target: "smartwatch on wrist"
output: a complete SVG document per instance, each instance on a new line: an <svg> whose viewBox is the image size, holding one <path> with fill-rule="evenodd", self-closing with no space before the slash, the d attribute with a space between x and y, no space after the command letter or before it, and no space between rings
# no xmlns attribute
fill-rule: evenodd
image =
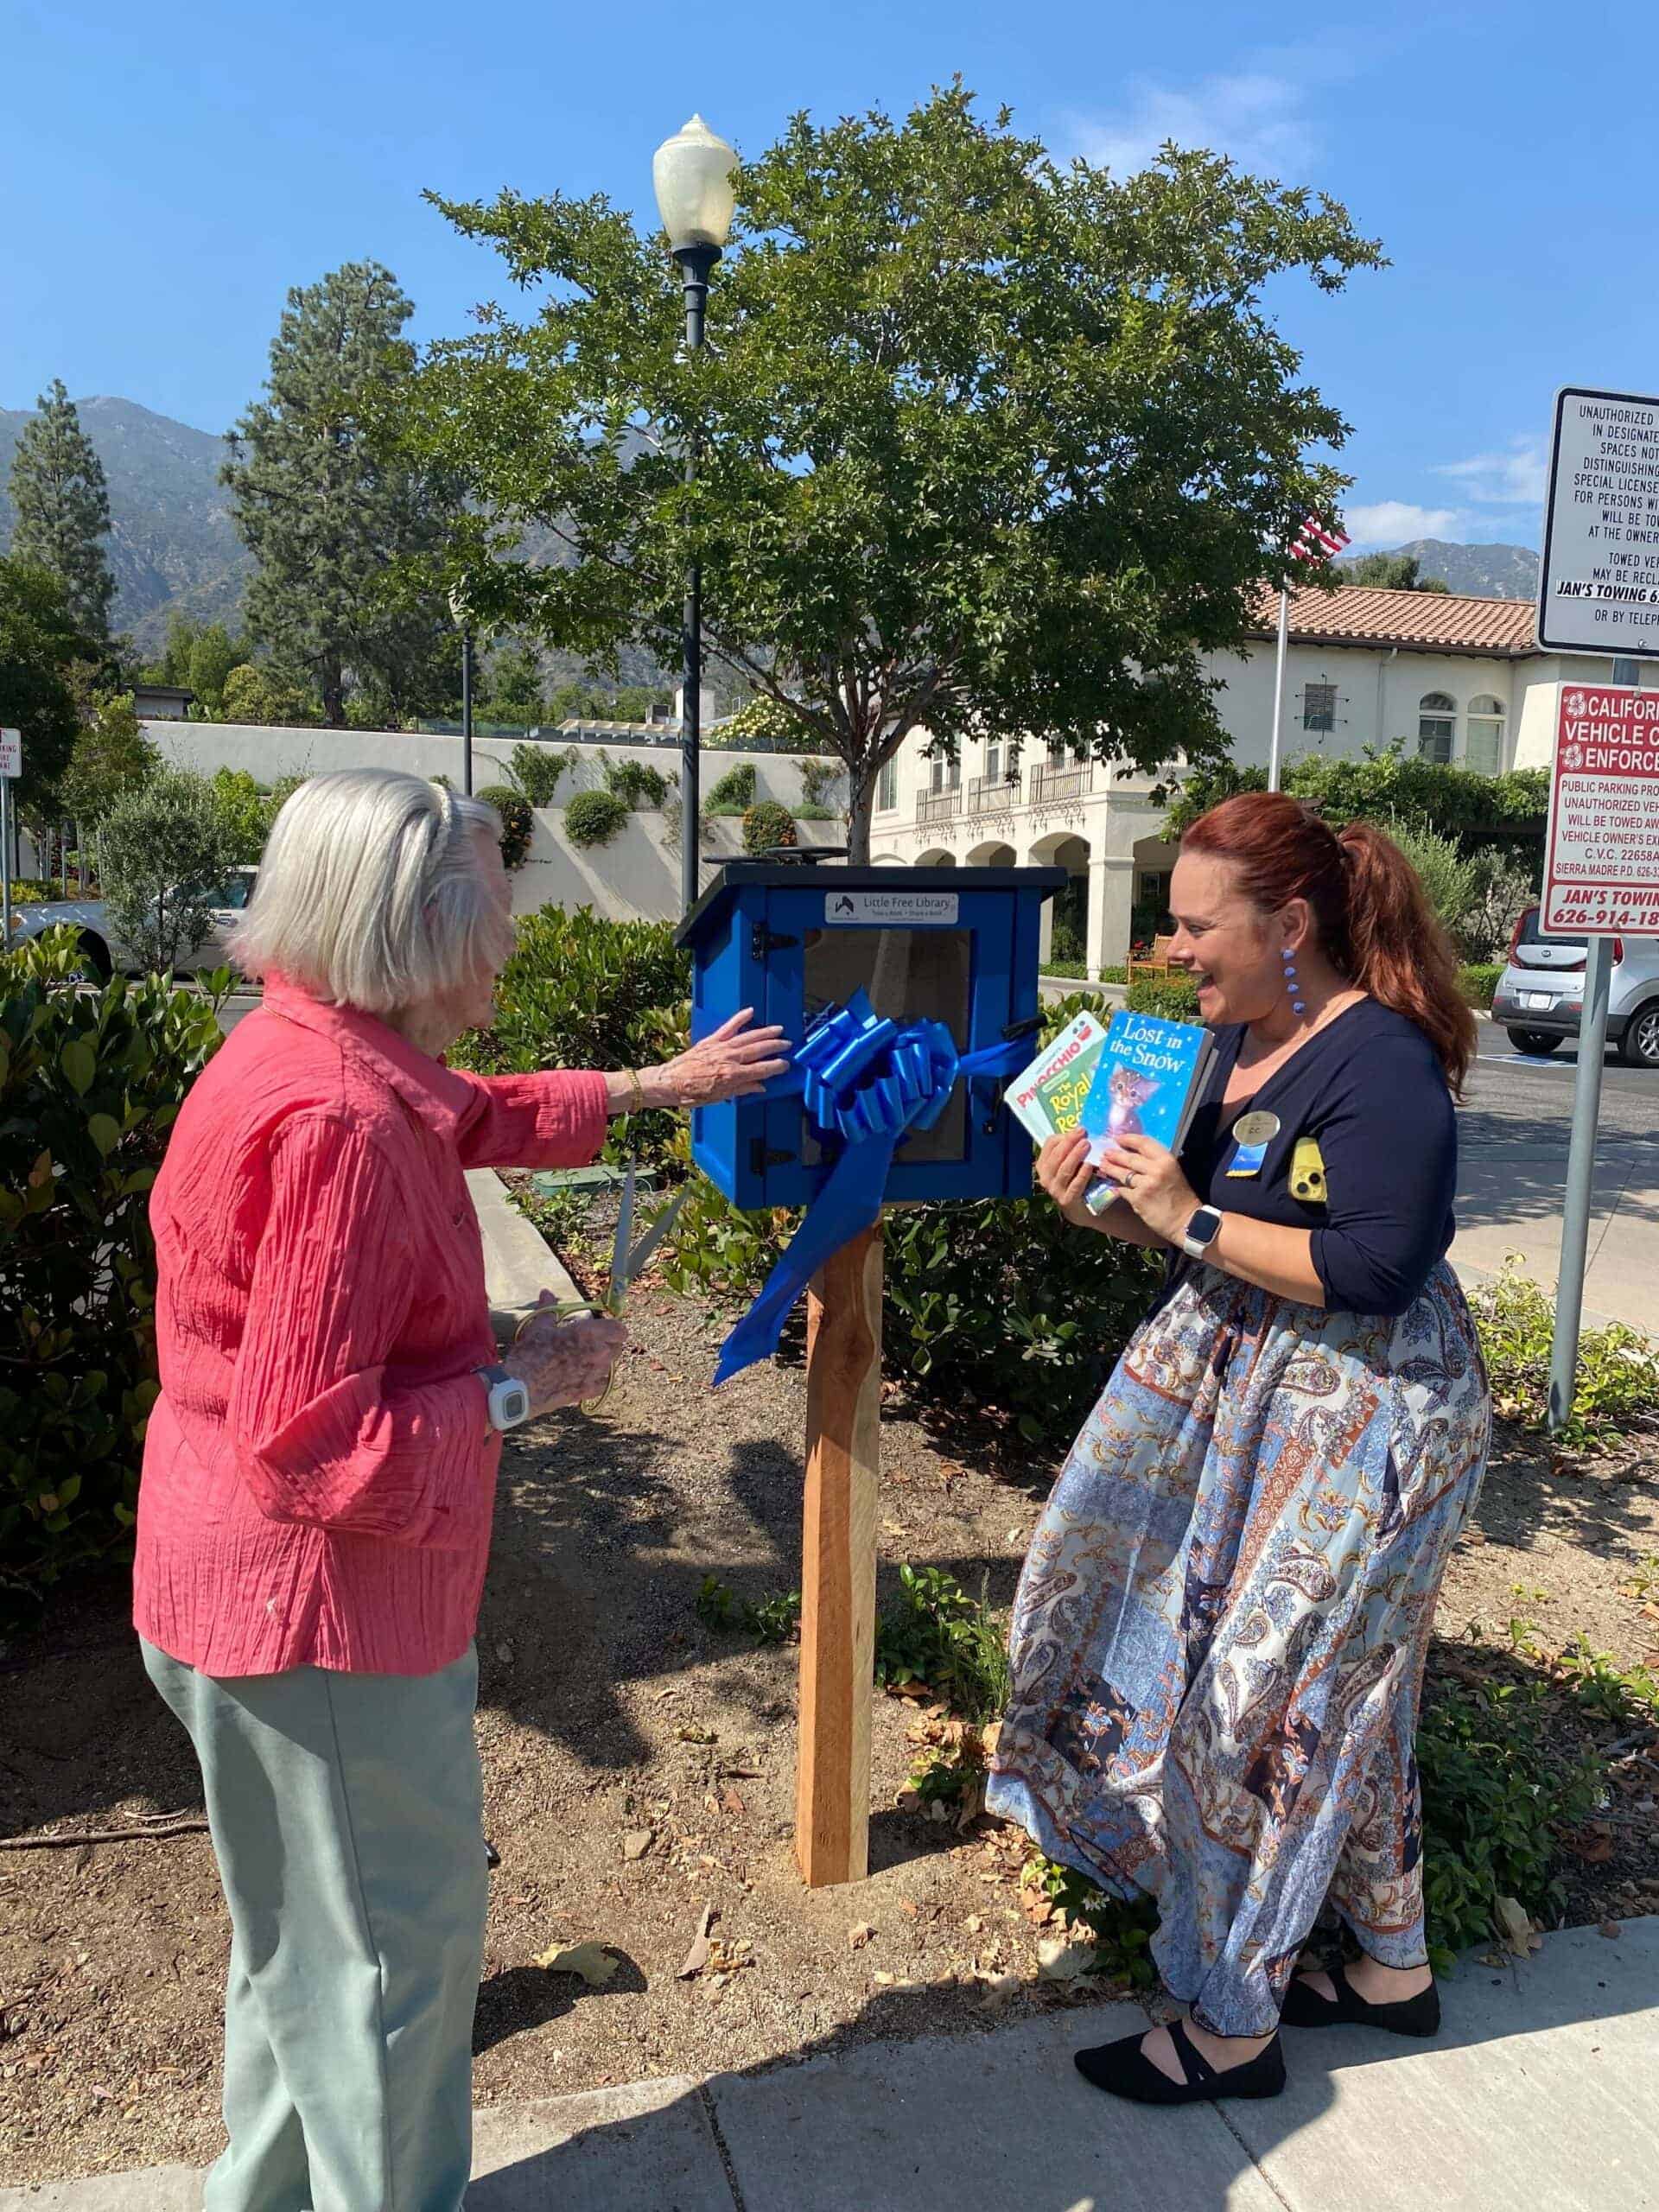
<svg viewBox="0 0 1659 2212"><path fill-rule="evenodd" d="M1200 1205L1190 1219L1180 1240L1182 1250L1192 1259L1205 1259L1222 1225L1223 1217L1218 1210L1210 1205Z"/></svg>
<svg viewBox="0 0 1659 2212"><path fill-rule="evenodd" d="M524 1382L499 1364L482 1366L474 1370L485 1387L487 1396L487 1417L491 1428L502 1433L513 1428L530 1419L531 1408L529 1390Z"/></svg>

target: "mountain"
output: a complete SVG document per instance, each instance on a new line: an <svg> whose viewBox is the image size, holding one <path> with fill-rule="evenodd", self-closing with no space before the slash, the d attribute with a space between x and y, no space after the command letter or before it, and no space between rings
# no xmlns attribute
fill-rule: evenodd
<svg viewBox="0 0 1659 2212"><path fill-rule="evenodd" d="M1473 596L1531 600L1536 594L1540 556L1532 549L1508 543L1465 544L1424 537L1388 550L1417 558L1422 579L1444 581L1452 593Z"/></svg>
<svg viewBox="0 0 1659 2212"><path fill-rule="evenodd" d="M227 452L224 441L121 398L95 397L76 402L82 426L103 463L108 481L111 520L108 552L117 587L111 627L131 632L145 650L160 649L170 612L176 607L200 620L225 620L233 629L239 620L242 593L253 563L232 524L226 493L217 475ZM0 551L10 546L14 518L5 488L16 443L33 410L0 410Z"/></svg>

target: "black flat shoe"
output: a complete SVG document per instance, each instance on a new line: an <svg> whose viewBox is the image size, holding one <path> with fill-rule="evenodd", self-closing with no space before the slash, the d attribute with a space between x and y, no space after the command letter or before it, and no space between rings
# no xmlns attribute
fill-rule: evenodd
<svg viewBox="0 0 1659 2212"><path fill-rule="evenodd" d="M1179 2105L1229 2098L1267 2098L1279 2095L1286 2085L1285 2063L1278 2035L1255 2058L1224 2070L1214 2068L1190 2041L1182 2021L1170 2023L1170 2031L1177 2056L1186 2078L1180 2083L1167 2077L1143 2054L1144 2032L1104 2045L1080 2050L1074 2056L1077 2069L1090 2084L1111 2094L1142 2104Z"/></svg>
<svg viewBox="0 0 1659 2212"><path fill-rule="evenodd" d="M1332 1976L1336 1998L1328 2000L1303 1979L1292 1980L1281 2012L1281 2025L1321 2028L1343 2024L1366 2025L1402 2036L1427 2039L1437 2034L1442 2023L1438 1987L1434 1983L1410 1999L1389 2003L1372 2003L1363 1999L1350 1985L1344 1967L1337 1967Z"/></svg>

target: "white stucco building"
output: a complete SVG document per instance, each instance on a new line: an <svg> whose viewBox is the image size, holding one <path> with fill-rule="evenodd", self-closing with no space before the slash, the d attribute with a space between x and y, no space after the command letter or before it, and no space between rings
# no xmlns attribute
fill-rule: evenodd
<svg viewBox="0 0 1659 2212"><path fill-rule="evenodd" d="M1350 754L1399 741L1432 758L1487 772L1549 764L1554 685L1570 680L1659 684L1659 662L1613 662L1541 652L1535 646L1533 602L1349 587L1332 594L1310 586L1292 594L1281 744L1286 769L1309 752ZM1164 814L1150 798L1158 780L1109 763L1084 763L1028 745L1012 772L1007 747L970 742L955 764L925 758L925 736L909 737L880 779L872 835L873 860L917 865L1059 863L1077 880L1084 955L1090 975L1126 957L1133 914L1161 909L1174 855L1160 834ZM1275 594L1264 596L1249 656L1212 656L1209 671L1224 683L1216 704L1240 766L1268 763L1274 674Z"/></svg>

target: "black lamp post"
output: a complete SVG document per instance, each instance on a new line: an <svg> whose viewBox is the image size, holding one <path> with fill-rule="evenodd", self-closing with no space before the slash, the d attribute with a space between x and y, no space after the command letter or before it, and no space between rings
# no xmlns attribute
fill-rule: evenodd
<svg viewBox="0 0 1659 2212"><path fill-rule="evenodd" d="M473 791L473 717L474 639L464 581L450 591L449 601L452 614L461 634L461 655L462 793L470 796Z"/></svg>
<svg viewBox="0 0 1659 2212"><path fill-rule="evenodd" d="M731 173L737 162L736 152L696 116L653 156L653 179L659 213L683 283L686 348L693 352L702 346L709 276L729 233L735 203ZM683 662L681 873L683 911L690 912L699 889L700 766L702 664L700 563L694 559L689 565L683 620ZM687 445L684 478L689 486L696 480L699 447L695 430Z"/></svg>

